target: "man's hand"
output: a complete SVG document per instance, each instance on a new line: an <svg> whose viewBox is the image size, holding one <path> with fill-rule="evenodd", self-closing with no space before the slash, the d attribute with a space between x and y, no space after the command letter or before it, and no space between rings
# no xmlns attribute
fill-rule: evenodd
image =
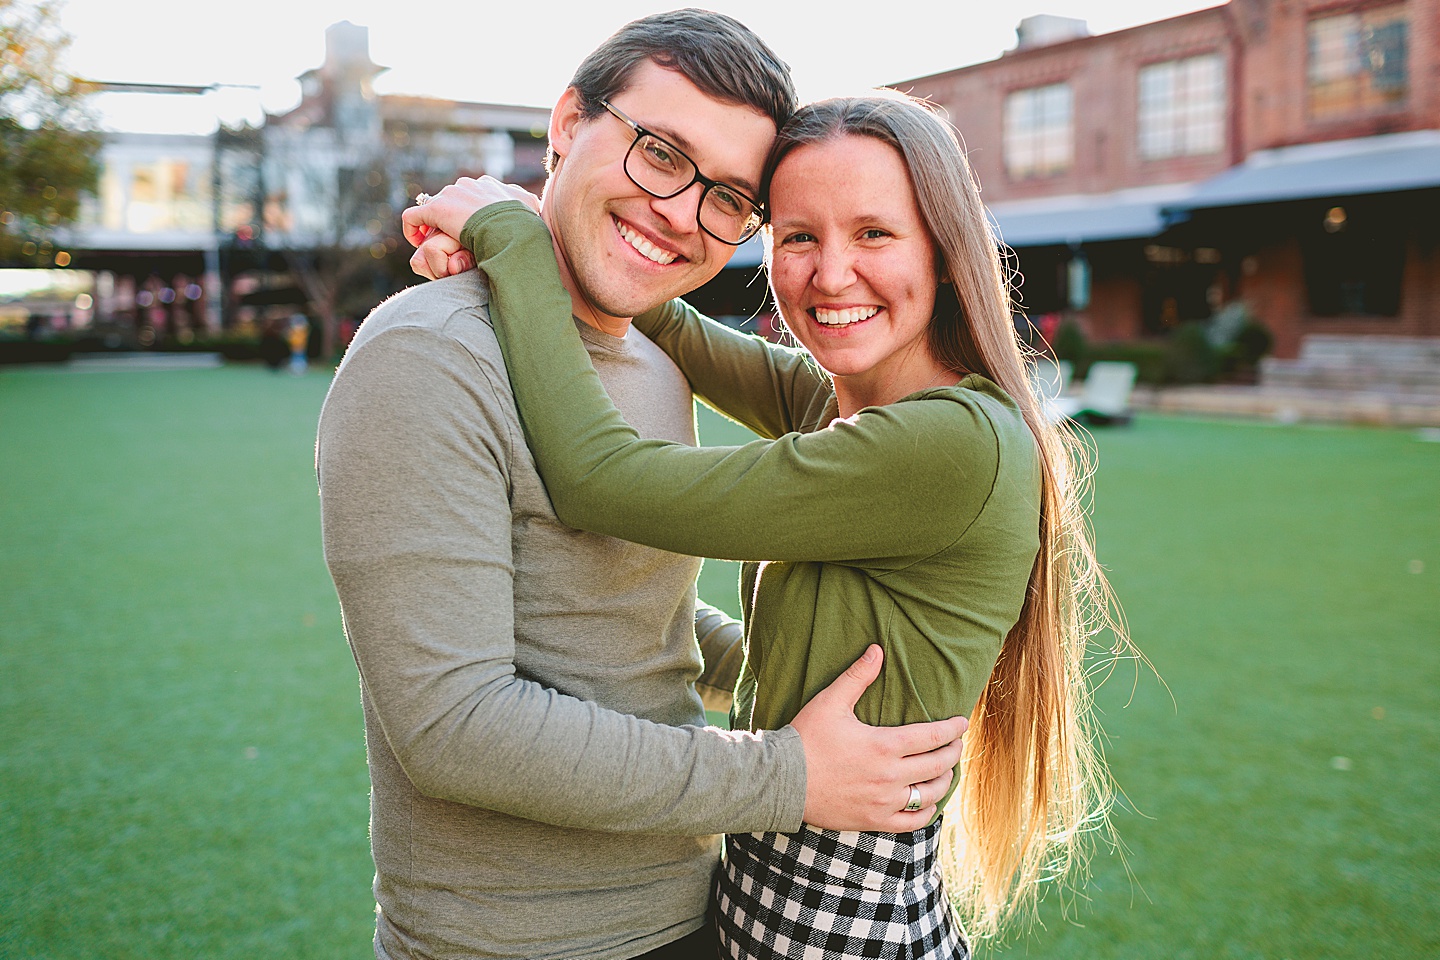
<svg viewBox="0 0 1440 960"><path fill-rule="evenodd" d="M509 200L520 200L539 212L539 199L521 187L507 184L487 176L478 179L464 178L446 187L422 204L418 203L402 211L402 228L407 241L417 248L409 261L414 272L431 280L474 269L475 263L472 254L461 245L458 238L469 217L484 206Z"/></svg>
<svg viewBox="0 0 1440 960"><path fill-rule="evenodd" d="M908 832L924 827L935 815L937 804L949 787L962 751L961 738L969 723L964 717L897 727L870 727L855 718L854 707L863 692L879 674L883 655L878 645L873 645L831 685L811 699L791 723L799 731L806 757L807 780L804 822L821 829ZM906 812L911 784L919 788L921 807L917 812Z"/></svg>

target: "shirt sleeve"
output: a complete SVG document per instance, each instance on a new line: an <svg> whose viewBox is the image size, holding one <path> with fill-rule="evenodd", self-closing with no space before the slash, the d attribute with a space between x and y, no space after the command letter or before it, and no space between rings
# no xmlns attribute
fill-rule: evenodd
<svg viewBox="0 0 1440 960"><path fill-rule="evenodd" d="M742 333L704 316L682 300L673 300L634 319L634 325L661 347L684 373L698 399L763 437L772 439L817 422L832 396L827 378L805 351L773 344L759 336Z"/></svg>
<svg viewBox="0 0 1440 960"><path fill-rule="evenodd" d="M518 202L490 206L474 214L461 235L490 279L493 323L503 352L527 439L558 515L569 525L680 553L735 560L818 560L882 567L938 552L962 536L991 494L999 463L998 437L982 408L958 390L934 392L931 397L870 408L813 433L790 434L737 447L691 447L638 437L611 404L577 335L544 224Z"/></svg>
<svg viewBox="0 0 1440 960"><path fill-rule="evenodd" d="M701 602L697 604L695 619L696 638L701 650L704 668L695 685L707 710L729 714L744 658L743 625L722 611Z"/></svg>
<svg viewBox="0 0 1440 960"><path fill-rule="evenodd" d="M324 549L362 682L390 747L417 788L428 795L552 824L606 831L703 835L736 830L794 830L800 823L804 800L804 751L793 728L755 737L708 728L663 726L560 693L516 675L508 466L513 443L489 379L463 345L433 330L401 327L378 334L348 356L328 395L320 423L317 456Z"/></svg>

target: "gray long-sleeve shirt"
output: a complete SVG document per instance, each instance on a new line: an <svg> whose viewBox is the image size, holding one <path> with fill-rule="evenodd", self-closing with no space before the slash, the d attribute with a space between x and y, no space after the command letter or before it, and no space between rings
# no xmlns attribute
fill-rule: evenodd
<svg viewBox="0 0 1440 960"><path fill-rule="evenodd" d="M721 831L797 830L804 805L804 754L793 728L759 736L706 729L696 682L707 685L693 627L695 560L566 527L556 519L526 447L488 315L484 281L473 272L411 289L384 304L366 321L338 372L321 415L317 450L325 551L360 674L372 784L372 844L376 865L378 957L629 958L684 935L700 926ZM636 330L621 340L582 327L593 361L617 406L642 434L693 443L693 414L688 386L668 358Z"/></svg>

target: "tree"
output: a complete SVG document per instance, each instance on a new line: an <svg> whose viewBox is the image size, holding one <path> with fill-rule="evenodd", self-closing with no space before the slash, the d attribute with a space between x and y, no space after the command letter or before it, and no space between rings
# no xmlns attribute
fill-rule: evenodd
<svg viewBox="0 0 1440 960"><path fill-rule="evenodd" d="M402 287L407 274L396 270L395 255L402 247L392 170L395 160L374 137L331 127L294 128L272 123L265 132L262 180L266 197L260 232L264 246L281 257L288 272L303 294L320 336L321 355L328 359L336 353L341 319L366 312L376 303Z"/></svg>
<svg viewBox="0 0 1440 960"><path fill-rule="evenodd" d="M101 136L93 130L81 84L61 70L60 61L70 39L60 25L57 4L51 0L0 0L0 263L41 267L54 263L53 230L77 218L82 194L94 192L99 179Z"/></svg>

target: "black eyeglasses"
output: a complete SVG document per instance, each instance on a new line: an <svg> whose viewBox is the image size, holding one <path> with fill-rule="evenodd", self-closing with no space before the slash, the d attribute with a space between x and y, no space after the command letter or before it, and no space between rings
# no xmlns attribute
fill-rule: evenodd
<svg viewBox="0 0 1440 960"><path fill-rule="evenodd" d="M656 198L666 199L679 195L698 182L705 186L697 207L697 220L706 233L726 244L737 246L754 236L765 222L765 212L759 203L732 186L705 177L692 159L676 146L642 127L607 101L601 100L601 104L613 115L632 129L636 136L625 157L624 170L634 184Z"/></svg>

